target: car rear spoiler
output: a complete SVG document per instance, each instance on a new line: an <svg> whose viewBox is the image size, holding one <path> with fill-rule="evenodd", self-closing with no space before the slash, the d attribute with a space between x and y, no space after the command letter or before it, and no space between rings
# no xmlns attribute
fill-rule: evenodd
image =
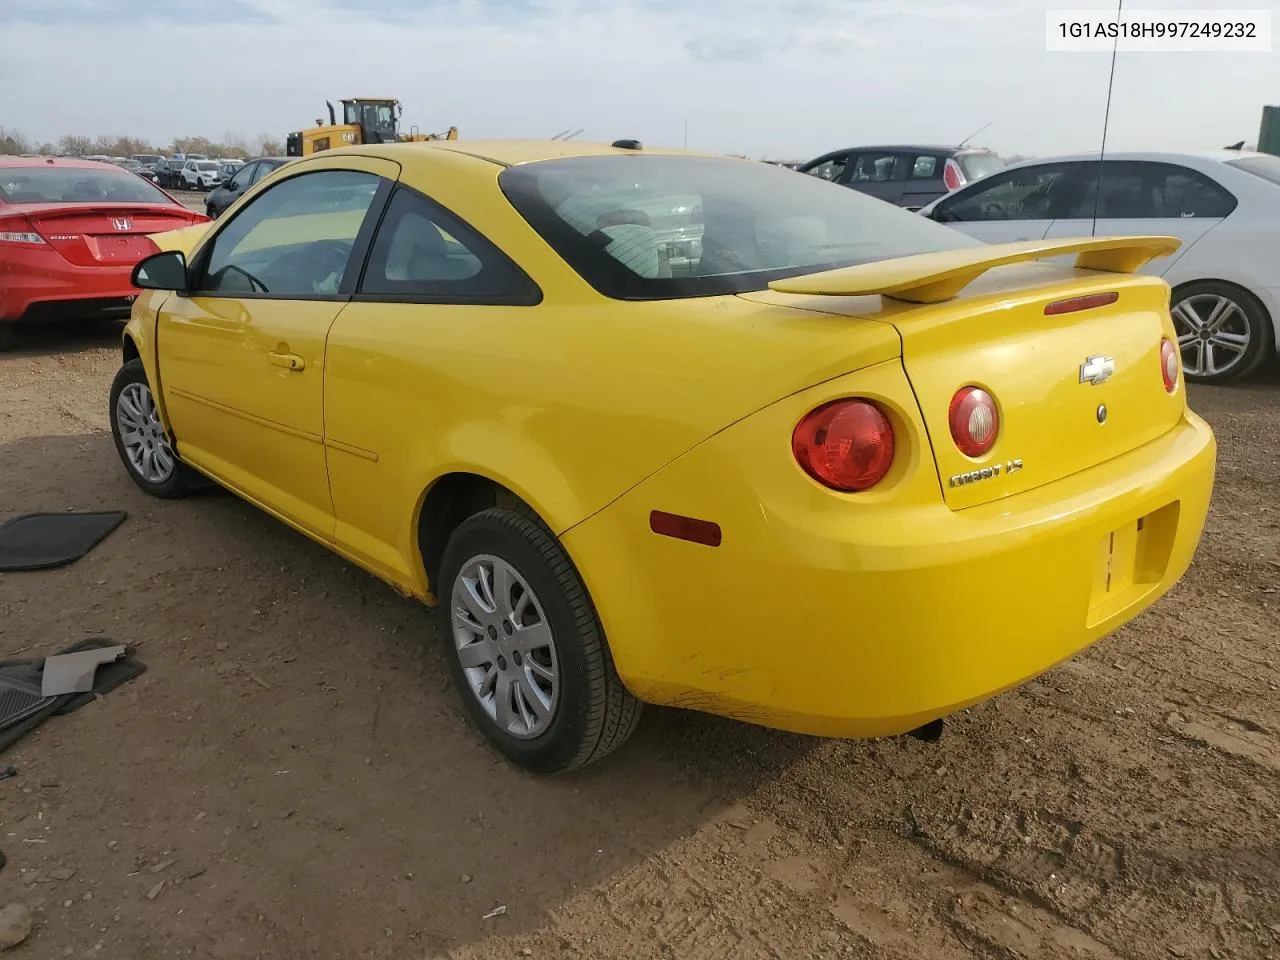
<svg viewBox="0 0 1280 960"><path fill-rule="evenodd" d="M1117 273L1133 273L1151 260L1175 252L1182 243L1178 238L1162 236L1132 236L1030 241L993 244L880 261L770 282L769 289L783 293L836 296L880 295L913 303L934 303L946 301L987 271L999 266L1076 253L1075 268Z"/></svg>

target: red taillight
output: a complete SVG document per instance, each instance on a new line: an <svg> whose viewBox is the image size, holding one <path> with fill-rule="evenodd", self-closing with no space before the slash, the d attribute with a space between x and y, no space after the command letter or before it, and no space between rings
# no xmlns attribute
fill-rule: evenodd
<svg viewBox="0 0 1280 960"><path fill-rule="evenodd" d="M1118 292L1106 292L1051 302L1044 307L1044 315L1055 315L1091 309L1115 303L1118 299Z"/></svg>
<svg viewBox="0 0 1280 960"><path fill-rule="evenodd" d="M35 229L27 218L19 214L0 216L0 242L20 244L41 245L46 244L46 240Z"/></svg>
<svg viewBox="0 0 1280 960"><path fill-rule="evenodd" d="M1173 342L1166 338L1161 341L1161 369L1164 386L1167 392L1172 393L1176 390L1177 386L1179 366L1179 358L1177 349Z"/></svg>
<svg viewBox="0 0 1280 960"><path fill-rule="evenodd" d="M949 159L945 162L943 176L944 183L949 191L953 191L958 189L963 185L964 179L961 171L957 163L953 159Z"/></svg>
<svg viewBox="0 0 1280 960"><path fill-rule="evenodd" d="M846 492L864 491L878 484L890 470L894 455L894 436L891 422L877 406L867 400L845 399L826 404L810 412L793 430L792 449L797 462L810 476L827 487Z"/></svg>
<svg viewBox="0 0 1280 960"><path fill-rule="evenodd" d="M979 457L987 453L993 445L998 434L999 416L995 402L988 392L975 386L967 386L960 389L952 399L949 410L950 430L954 441L961 452L970 457Z"/></svg>

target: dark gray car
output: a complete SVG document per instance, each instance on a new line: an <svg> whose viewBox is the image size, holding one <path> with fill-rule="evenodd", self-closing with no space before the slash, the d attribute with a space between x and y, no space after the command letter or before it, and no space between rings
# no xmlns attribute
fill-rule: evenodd
<svg viewBox="0 0 1280 960"><path fill-rule="evenodd" d="M889 145L848 148L827 153L799 166L800 172L819 177L913 210L919 208L948 193L1004 167L1004 161L995 153L985 148L972 147L907 145Z"/></svg>
<svg viewBox="0 0 1280 960"><path fill-rule="evenodd" d="M248 161L229 178L213 188L206 199L206 212L209 217L216 219L251 186L287 162L291 158L283 157L274 157Z"/></svg>

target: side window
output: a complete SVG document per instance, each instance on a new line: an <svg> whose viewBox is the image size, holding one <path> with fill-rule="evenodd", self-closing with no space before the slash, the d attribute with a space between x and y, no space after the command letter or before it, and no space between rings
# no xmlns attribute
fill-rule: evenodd
<svg viewBox="0 0 1280 960"><path fill-rule="evenodd" d="M374 240L359 292L363 299L415 300L431 302L531 304L539 302L542 295L531 279L489 241L421 193L402 185L396 188Z"/></svg>
<svg viewBox="0 0 1280 960"><path fill-rule="evenodd" d="M228 186L233 191L242 191L248 187L253 181L257 168L259 165L255 163L250 163L240 168L232 177Z"/></svg>
<svg viewBox="0 0 1280 960"><path fill-rule="evenodd" d="M1147 168L1151 165L1134 162L1118 162L1104 161L1101 182L1101 192L1098 193L1097 167L1089 163L1085 172L1074 219L1089 219L1094 216L1096 195L1096 214L1099 219L1146 219L1160 216L1161 201L1155 190L1155 184Z"/></svg>
<svg viewBox="0 0 1280 960"><path fill-rule="evenodd" d="M278 183L253 200L214 239L196 289L205 294L235 296L250 294L284 297L336 295L349 265L352 249L381 181L376 175L350 171L326 170L303 174Z"/></svg>
<svg viewBox="0 0 1280 960"><path fill-rule="evenodd" d="M936 155L927 154L923 155L917 155L912 158L907 179L914 180L922 180L941 179L945 162L944 158Z"/></svg>
<svg viewBox="0 0 1280 960"><path fill-rule="evenodd" d="M840 179L849 158L847 154L843 154L828 159L806 170L806 174L830 181L835 181Z"/></svg>
<svg viewBox="0 0 1280 960"><path fill-rule="evenodd" d="M1098 219L1154 219L1223 218L1233 210L1237 202L1234 196L1205 176L1191 169L1172 164L1140 161L1105 161L1099 195L1097 164L1081 164L1084 171L1078 201L1074 206L1074 219L1093 218L1096 198Z"/></svg>
<svg viewBox="0 0 1280 960"><path fill-rule="evenodd" d="M901 155L894 153L866 153L858 155L849 183L886 182L905 179L905 160Z"/></svg>
<svg viewBox="0 0 1280 960"><path fill-rule="evenodd" d="M255 165L255 170L252 176L250 183L256 183L266 177L275 170L278 169L279 164L274 164L268 161L261 161Z"/></svg>
<svg viewBox="0 0 1280 960"><path fill-rule="evenodd" d="M1237 203L1236 198L1224 188L1204 175L1191 169L1170 164L1150 164L1160 194L1159 217L1180 219L1195 218L1219 219L1231 214Z"/></svg>
<svg viewBox="0 0 1280 960"><path fill-rule="evenodd" d="M989 176L970 189L960 191L935 207L934 218L942 222L968 222L1057 219L1069 186L1068 166L1056 164L1023 168Z"/></svg>

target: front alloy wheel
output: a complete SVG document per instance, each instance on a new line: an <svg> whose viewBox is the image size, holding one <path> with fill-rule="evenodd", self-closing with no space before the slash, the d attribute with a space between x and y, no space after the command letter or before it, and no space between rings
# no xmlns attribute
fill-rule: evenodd
<svg viewBox="0 0 1280 960"><path fill-rule="evenodd" d="M128 466L149 484L164 484L176 471L176 461L160 420L149 386L144 383L133 382L125 386L117 397L115 405L116 424Z"/></svg>
<svg viewBox="0 0 1280 960"><path fill-rule="evenodd" d="M118 372L111 387L109 405L111 428L118 454L130 477L141 489L156 497L171 498L183 496L193 487L193 472L178 459L163 425L143 365L138 358L125 363Z"/></svg>

